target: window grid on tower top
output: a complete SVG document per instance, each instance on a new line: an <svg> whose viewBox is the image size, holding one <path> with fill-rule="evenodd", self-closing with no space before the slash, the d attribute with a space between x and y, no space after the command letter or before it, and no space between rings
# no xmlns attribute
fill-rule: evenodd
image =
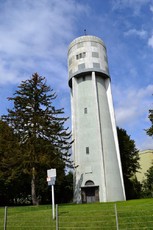
<svg viewBox="0 0 153 230"><path fill-rule="evenodd" d="M79 60L77 59L85 58L86 54L86 52L82 52L84 53L80 53L76 55L76 59Z"/></svg>

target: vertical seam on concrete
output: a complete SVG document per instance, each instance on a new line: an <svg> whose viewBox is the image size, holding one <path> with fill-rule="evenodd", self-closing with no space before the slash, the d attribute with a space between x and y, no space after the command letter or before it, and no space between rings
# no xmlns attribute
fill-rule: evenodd
<svg viewBox="0 0 153 230"><path fill-rule="evenodd" d="M124 186L123 175L121 162L119 146L116 127L115 113L113 107L113 101L111 87L109 80L110 81L108 78L105 83L107 89L106 92L108 100L108 105L110 114L110 118L113 132L114 140L116 151L118 165L119 169L121 184L122 186L124 199L126 199Z"/></svg>
<svg viewBox="0 0 153 230"><path fill-rule="evenodd" d="M76 117L77 119L76 112L76 108L78 108L74 105L76 105L77 95L77 91L76 86L77 86L75 77L73 77L72 82L72 133L74 141L73 146L73 153L75 166L79 165L78 164L78 160L79 154L76 153L76 140L77 142L76 137L77 137L76 132L77 132L76 129ZM78 177L77 173L78 169L76 167L75 169L75 173L74 190L74 196L73 199L75 200L73 201L78 203L78 199L75 194L79 193L78 192L77 189L78 191Z"/></svg>
<svg viewBox="0 0 153 230"><path fill-rule="evenodd" d="M98 119L98 124L100 136L101 150L101 154L103 166L103 169L102 169L104 173L101 175L104 175L103 179L104 181L104 201L107 201L106 190L106 175L105 170L104 155L103 146L102 133L102 129L100 119L99 103L97 92L97 84L96 79L95 72L92 72L92 79L94 87L95 97L96 103L94 104L98 105L96 107L98 116L96 117L98 117L97 121Z"/></svg>

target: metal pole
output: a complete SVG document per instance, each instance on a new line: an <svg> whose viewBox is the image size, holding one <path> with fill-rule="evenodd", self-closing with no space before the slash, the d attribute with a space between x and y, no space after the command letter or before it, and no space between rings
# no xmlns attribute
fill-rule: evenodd
<svg viewBox="0 0 153 230"><path fill-rule="evenodd" d="M115 206L115 210L116 222L116 229L119 230L118 220L117 209L116 204L113 206Z"/></svg>
<svg viewBox="0 0 153 230"><path fill-rule="evenodd" d="M56 230L60 229L58 227L58 204L56 204Z"/></svg>
<svg viewBox="0 0 153 230"><path fill-rule="evenodd" d="M5 206L4 219L4 230L6 230L7 224L7 206Z"/></svg>
<svg viewBox="0 0 153 230"><path fill-rule="evenodd" d="M54 210L55 206L54 208L55 205L54 196L54 185L52 185L52 218L55 219L55 214Z"/></svg>

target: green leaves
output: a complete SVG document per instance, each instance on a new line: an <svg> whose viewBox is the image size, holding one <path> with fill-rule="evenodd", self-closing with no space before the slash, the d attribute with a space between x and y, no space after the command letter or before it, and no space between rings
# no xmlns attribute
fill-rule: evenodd
<svg viewBox="0 0 153 230"><path fill-rule="evenodd" d="M130 178L136 173L140 166L139 165L139 156L138 152L139 152L136 148L134 140L131 140L129 135L128 135L124 129L117 128L119 144L121 158L123 173L123 175L129 178Z"/></svg>
<svg viewBox="0 0 153 230"><path fill-rule="evenodd" d="M143 182L143 188L142 193L144 194L141 194L145 197L153 197L153 166L151 166L147 171L145 175L146 178L145 179Z"/></svg>
<svg viewBox="0 0 153 230"><path fill-rule="evenodd" d="M151 127L150 128L146 130L147 135L152 136L153 136L153 110L149 110L149 114L148 118L150 119L151 123Z"/></svg>
<svg viewBox="0 0 153 230"><path fill-rule="evenodd" d="M130 137L124 129L117 128L118 137L119 143L120 152L122 167L124 181L126 196L127 199L137 198L138 194L136 194L137 192L134 187L138 184L136 180L134 181L133 179L136 173L140 167L139 162L139 156L138 151L135 146L135 142ZM138 185L137 187L139 187Z"/></svg>

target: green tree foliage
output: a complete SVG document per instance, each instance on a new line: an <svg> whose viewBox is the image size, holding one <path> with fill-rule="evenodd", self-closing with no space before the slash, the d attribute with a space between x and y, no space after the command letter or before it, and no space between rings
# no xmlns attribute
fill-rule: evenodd
<svg viewBox="0 0 153 230"><path fill-rule="evenodd" d="M50 168L56 168L64 174L64 169L65 165L70 163L70 157L69 150L71 146L70 137L71 139L71 134L65 126L65 122L66 122L68 118L63 118L64 109L57 109L53 106L53 102L57 96L50 87L46 85L46 81L44 77L40 77L36 72L31 78L25 81L22 81L18 88L14 94L14 97L7 98L15 103L13 109L8 109L8 115L1 118L10 125L17 136L19 140L22 158L21 165L24 173L30 176L31 180L31 193L32 201L34 205L38 203L38 199L40 196L40 191L43 191L45 185L42 182L42 178L46 177L46 170Z"/></svg>
<svg viewBox="0 0 153 230"><path fill-rule="evenodd" d="M73 201L73 174L71 171L66 175L65 176L62 182L59 186L55 186L56 198L57 199L59 203L68 203Z"/></svg>
<svg viewBox="0 0 153 230"><path fill-rule="evenodd" d="M137 172L140 167L139 162L139 156L138 151L136 148L134 140L132 140L125 130L120 128L117 128L117 129L119 144L121 159L123 175L125 188L126 195L127 199L137 198L138 196L138 189L140 192L140 184L135 177L134 178L136 172Z"/></svg>
<svg viewBox="0 0 153 230"><path fill-rule="evenodd" d="M149 136L153 136L153 110L149 110L149 116L148 116L151 122L151 127L148 129L146 131Z"/></svg>
<svg viewBox="0 0 153 230"><path fill-rule="evenodd" d="M0 205L4 205L11 203L15 203L17 199L22 198L29 192L27 186L29 182L30 182L21 169L21 163L22 161L21 156L20 147L17 136L14 134L12 128L11 128L4 122L0 120Z"/></svg>
<svg viewBox="0 0 153 230"><path fill-rule="evenodd" d="M142 193L143 197L153 197L153 166L151 166L147 171L145 175L146 177L146 178L143 182L143 189Z"/></svg>

